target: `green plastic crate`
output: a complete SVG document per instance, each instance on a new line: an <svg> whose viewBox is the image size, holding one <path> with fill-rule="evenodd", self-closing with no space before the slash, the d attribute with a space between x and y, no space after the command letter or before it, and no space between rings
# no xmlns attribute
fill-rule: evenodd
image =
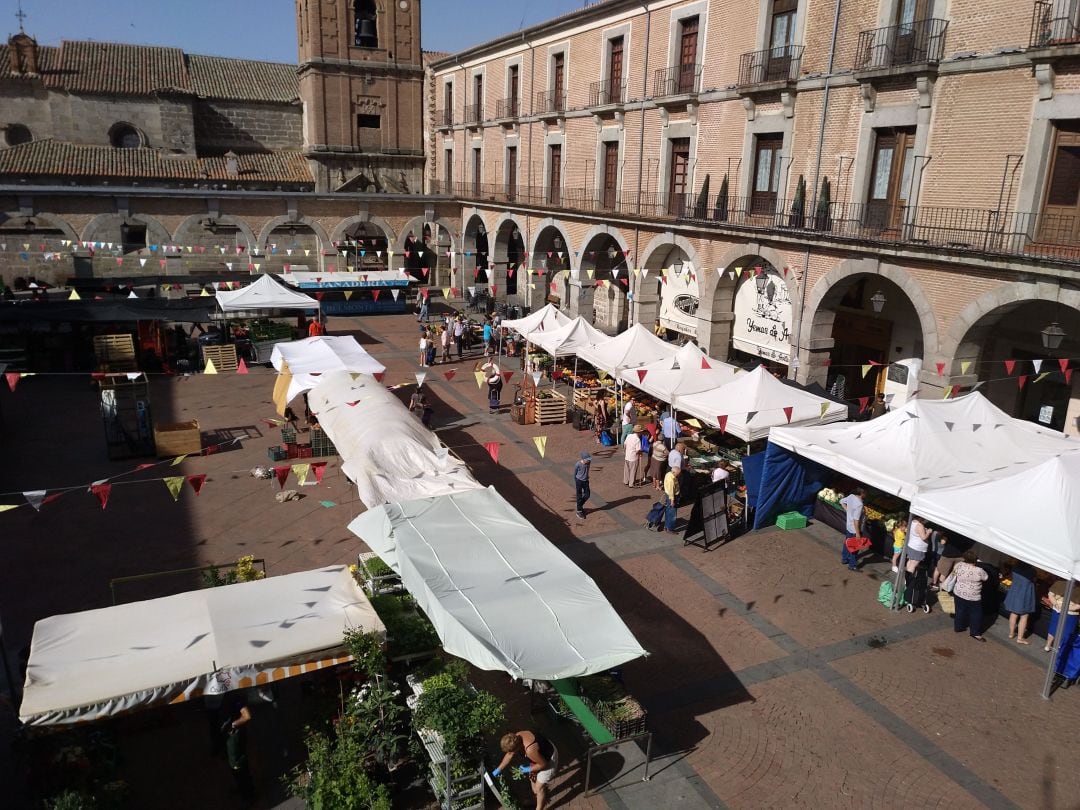
<svg viewBox="0 0 1080 810"><path fill-rule="evenodd" d="M780 528L785 530L806 528L807 524L807 518L799 512L789 512L777 516L776 525Z"/></svg>

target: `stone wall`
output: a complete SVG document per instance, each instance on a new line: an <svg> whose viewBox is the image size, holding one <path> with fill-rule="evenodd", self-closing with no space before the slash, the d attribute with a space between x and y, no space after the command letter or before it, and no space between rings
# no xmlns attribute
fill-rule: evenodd
<svg viewBox="0 0 1080 810"><path fill-rule="evenodd" d="M232 102L213 100L200 100L195 104L194 124L195 134L200 154L223 153L231 149L237 153L286 149L300 149L303 144L302 108L297 104L257 104L249 102Z"/></svg>

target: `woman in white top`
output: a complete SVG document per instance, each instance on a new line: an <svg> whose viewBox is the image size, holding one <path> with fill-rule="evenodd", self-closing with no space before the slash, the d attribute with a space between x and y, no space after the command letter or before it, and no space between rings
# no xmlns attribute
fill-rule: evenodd
<svg viewBox="0 0 1080 810"><path fill-rule="evenodd" d="M912 516L909 527L907 538L907 555L906 571L914 572L920 563L925 560L929 549L930 532L919 517Z"/></svg>
<svg viewBox="0 0 1080 810"><path fill-rule="evenodd" d="M427 354L428 348L431 342L426 331L421 334L419 342L419 364L423 367L427 367Z"/></svg>

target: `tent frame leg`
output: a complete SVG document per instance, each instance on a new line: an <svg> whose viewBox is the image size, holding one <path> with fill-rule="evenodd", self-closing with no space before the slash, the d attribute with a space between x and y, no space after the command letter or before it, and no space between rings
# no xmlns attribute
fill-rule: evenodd
<svg viewBox="0 0 1080 810"><path fill-rule="evenodd" d="M891 609L895 611L901 610L900 601L902 595L901 586L901 582L905 580L905 573L907 558L907 537L905 540L898 563L898 571L895 576L893 594ZM909 534L914 514L909 510L908 517Z"/></svg>
<svg viewBox="0 0 1080 810"><path fill-rule="evenodd" d="M1070 578L1067 585L1056 629L1042 694L1043 699L1049 700L1052 690L1054 677L1061 644L1068 615L1068 607L1071 602L1074 590L1075 580Z"/></svg>
<svg viewBox="0 0 1080 810"><path fill-rule="evenodd" d="M586 770L584 788L584 795L589 797L593 792L590 786L591 780L591 773L593 756L609 749L618 747L627 742L637 742L643 739L646 740L644 773L642 781L650 781L649 769L651 760L652 731L645 731L640 733L621 738L608 743L598 744L590 746L587 752Z"/></svg>

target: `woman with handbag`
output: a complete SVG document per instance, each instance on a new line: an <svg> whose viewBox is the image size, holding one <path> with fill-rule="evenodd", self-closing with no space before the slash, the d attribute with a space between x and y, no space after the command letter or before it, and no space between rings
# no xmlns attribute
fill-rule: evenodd
<svg viewBox="0 0 1080 810"><path fill-rule="evenodd" d="M1029 618L1035 611L1036 605L1035 580L1035 569L1027 563L1017 560L1012 567L1012 583L1005 598L1004 607L1009 613L1009 639L1015 639L1021 645L1031 644L1025 637Z"/></svg>
<svg viewBox="0 0 1080 810"><path fill-rule="evenodd" d="M595 401L594 416L594 431L597 444L602 444L602 436L607 429L610 421L610 417L605 396L602 390L597 392Z"/></svg>
<svg viewBox="0 0 1080 810"><path fill-rule="evenodd" d="M982 604L982 585L990 577L985 570L976 564L978 559L974 550L968 550L964 555L962 561L957 563L945 584L945 589L950 590L950 584L955 601L954 632L961 633L968 630L972 638L981 642L987 641L982 634L983 617Z"/></svg>
<svg viewBox="0 0 1080 810"><path fill-rule="evenodd" d="M651 450L648 474L652 479L654 491L661 492L663 488L663 481L669 454L668 446L662 441L655 441Z"/></svg>

